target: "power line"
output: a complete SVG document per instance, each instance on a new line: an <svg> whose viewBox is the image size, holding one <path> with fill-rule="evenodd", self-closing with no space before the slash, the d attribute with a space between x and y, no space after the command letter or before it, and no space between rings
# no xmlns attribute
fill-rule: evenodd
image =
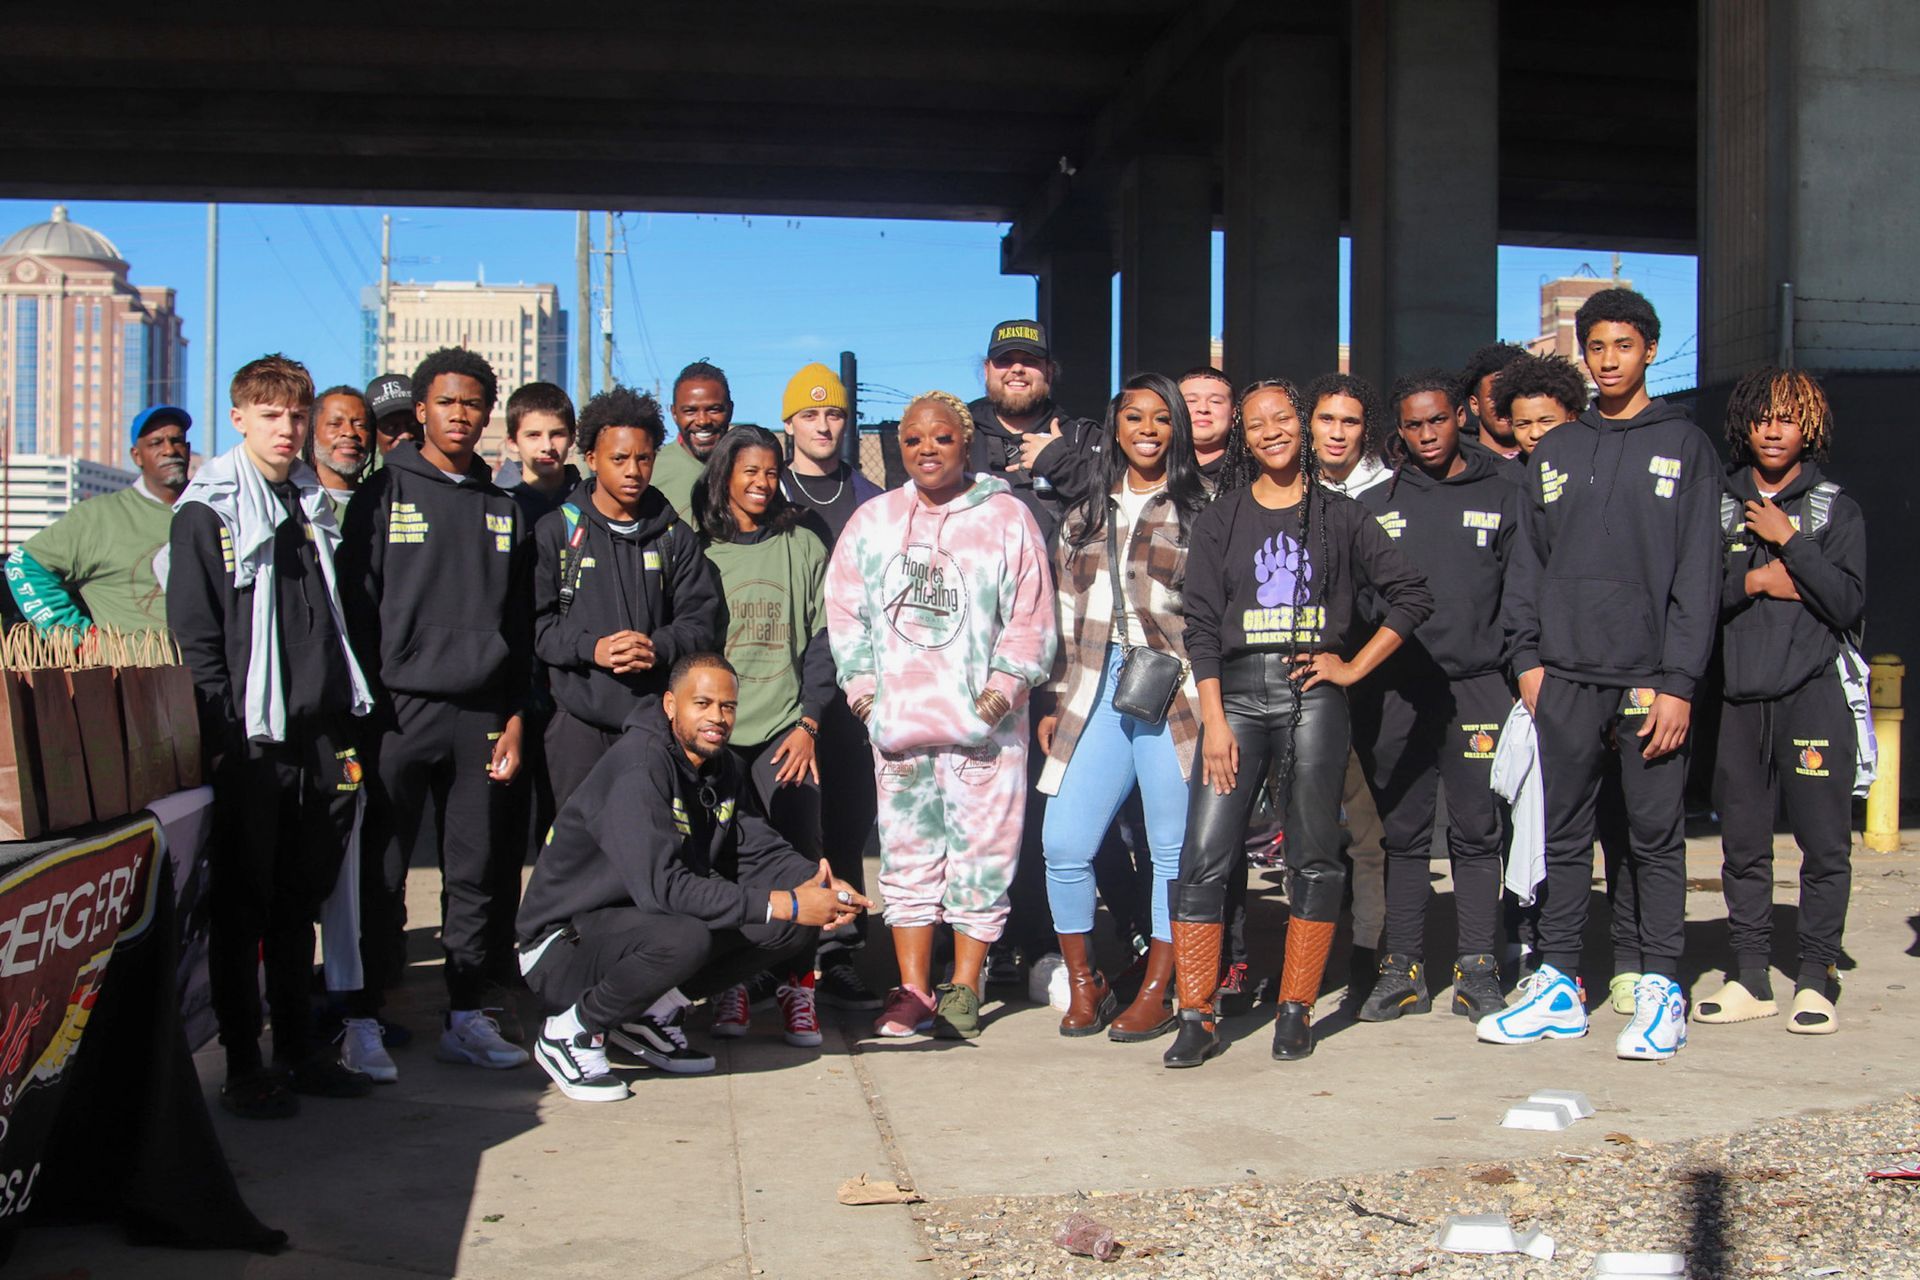
<svg viewBox="0 0 1920 1280"><path fill-rule="evenodd" d="M292 270L261 222L256 212L249 210L249 215L263 241L292 284L302 300L333 342L338 346L347 359L353 359L353 345L344 341L305 289L299 278Z"/></svg>
<svg viewBox="0 0 1920 1280"><path fill-rule="evenodd" d="M640 299L640 292L633 266L633 258L627 221L627 213L618 214L617 220L623 251L624 265L629 281L628 296L632 305L640 335L642 351L651 370L655 384L660 385L663 381L662 370L652 343Z"/></svg>
<svg viewBox="0 0 1920 1280"><path fill-rule="evenodd" d="M358 308L358 299L339 269L329 249L319 235L305 208L296 206L295 210L303 227L329 273L333 276L349 306Z"/></svg>

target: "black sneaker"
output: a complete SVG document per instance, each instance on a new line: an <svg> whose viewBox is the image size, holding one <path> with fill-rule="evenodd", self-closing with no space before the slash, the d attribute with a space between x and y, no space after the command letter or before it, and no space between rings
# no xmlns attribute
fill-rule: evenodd
<svg viewBox="0 0 1920 1280"><path fill-rule="evenodd" d="M373 1091L374 1082L370 1075L346 1066L329 1048L316 1053L293 1067L288 1078L291 1089L296 1093L309 1096L331 1098L362 1098Z"/></svg>
<svg viewBox="0 0 1920 1280"><path fill-rule="evenodd" d="M750 1008L770 1008L776 1001L780 978L770 971L762 971L745 984Z"/></svg>
<svg viewBox="0 0 1920 1280"><path fill-rule="evenodd" d="M241 1119L283 1119L297 1115L300 1101L289 1085L284 1072L275 1069L261 1068L228 1080L221 1089L220 1100L224 1109Z"/></svg>
<svg viewBox="0 0 1920 1280"><path fill-rule="evenodd" d="M1500 1012L1506 1008L1496 957L1490 954L1463 955L1457 960L1454 970L1454 993L1452 1001L1452 1012L1477 1023L1483 1017Z"/></svg>
<svg viewBox="0 0 1920 1280"><path fill-rule="evenodd" d="M884 1004L883 998L864 983L846 951L835 951L821 957L819 977L816 986L816 998L826 1006L851 1010L879 1010Z"/></svg>
<svg viewBox="0 0 1920 1280"><path fill-rule="evenodd" d="M608 1044L640 1063L674 1074L704 1074L714 1070L716 1062L712 1055L692 1049L682 1029L684 1010L677 1010L670 1019L660 1020L644 1014L611 1029L607 1035Z"/></svg>
<svg viewBox="0 0 1920 1280"><path fill-rule="evenodd" d="M570 1037L554 1033L554 1019L547 1019L534 1046L533 1057L566 1097L583 1102L604 1102L624 1100L631 1094L626 1083L610 1071L605 1047L606 1037L580 1033Z"/></svg>
<svg viewBox="0 0 1920 1280"><path fill-rule="evenodd" d="M1016 947L1004 937L991 944L982 969L982 987L1015 987L1025 989L1027 972Z"/></svg>
<svg viewBox="0 0 1920 1280"><path fill-rule="evenodd" d="M1392 1020L1409 1013L1425 1013L1431 1010L1431 998L1425 988L1423 962L1401 954L1389 953L1381 957L1376 984L1357 1014L1358 1021L1381 1022Z"/></svg>

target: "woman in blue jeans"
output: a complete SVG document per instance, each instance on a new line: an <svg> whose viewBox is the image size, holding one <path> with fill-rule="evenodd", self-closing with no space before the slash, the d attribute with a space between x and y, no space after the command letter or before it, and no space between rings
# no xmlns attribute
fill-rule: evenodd
<svg viewBox="0 0 1920 1280"><path fill-rule="evenodd" d="M1188 776L1199 732L1195 696L1185 665L1181 592L1185 576L1188 522L1207 505L1207 493L1195 461L1188 410L1173 381L1155 373L1133 375L1110 404L1103 427L1108 483L1071 508L1062 524L1055 562L1061 646L1049 686L1054 705L1037 726L1038 743L1048 755L1038 788L1049 796L1042 833L1049 900L1070 983L1071 1003L1059 1026L1062 1036L1091 1036L1106 1027L1114 1041L1144 1041L1169 1031L1174 1023L1166 1004L1174 968L1166 885L1177 875L1187 813ZM1136 784L1140 787L1153 869L1152 930L1146 977L1133 1004L1115 1018L1116 1001L1091 957L1089 938L1095 911L1094 855L1118 810ZM1130 647L1170 654L1182 662L1181 682L1163 719L1152 724L1114 709L1113 691ZM1117 572L1110 565L1110 547L1118 550Z"/></svg>

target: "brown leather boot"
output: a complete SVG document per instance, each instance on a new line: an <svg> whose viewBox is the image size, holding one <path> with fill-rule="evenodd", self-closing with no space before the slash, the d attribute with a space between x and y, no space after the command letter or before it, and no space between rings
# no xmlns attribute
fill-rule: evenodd
<svg viewBox="0 0 1920 1280"><path fill-rule="evenodd" d="M1180 1006L1178 1035L1163 1057L1163 1065L1174 1068L1195 1067L1219 1052L1223 1046L1219 1038L1212 1001L1217 986L1224 924L1218 921L1200 922L1174 920L1172 924L1176 977Z"/></svg>
<svg viewBox="0 0 1920 1280"><path fill-rule="evenodd" d="M1174 944L1155 939L1151 941L1147 956L1145 977L1136 997L1108 1028L1108 1036L1113 1041L1127 1043L1150 1040L1171 1031L1177 1020L1168 1003L1174 971Z"/></svg>
<svg viewBox="0 0 1920 1280"><path fill-rule="evenodd" d="M1070 1004L1060 1023L1059 1033L1067 1037L1080 1037L1098 1034L1113 1019L1117 1003L1105 977L1092 963L1087 934L1056 934L1068 977Z"/></svg>
<svg viewBox="0 0 1920 1280"><path fill-rule="evenodd" d="M1272 1055L1279 1060L1297 1060L1310 1056L1313 1050L1312 1013L1337 926L1333 921L1310 921L1293 918L1288 923L1284 966L1280 986Z"/></svg>

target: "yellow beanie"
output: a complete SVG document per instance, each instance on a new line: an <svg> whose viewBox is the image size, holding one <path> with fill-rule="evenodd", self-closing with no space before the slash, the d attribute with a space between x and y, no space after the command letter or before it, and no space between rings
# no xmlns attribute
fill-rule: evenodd
<svg viewBox="0 0 1920 1280"><path fill-rule="evenodd" d="M801 410L814 407L848 409L849 401L845 386L837 375L824 364L816 362L804 366L792 377L785 390L781 417L783 422L790 419Z"/></svg>

